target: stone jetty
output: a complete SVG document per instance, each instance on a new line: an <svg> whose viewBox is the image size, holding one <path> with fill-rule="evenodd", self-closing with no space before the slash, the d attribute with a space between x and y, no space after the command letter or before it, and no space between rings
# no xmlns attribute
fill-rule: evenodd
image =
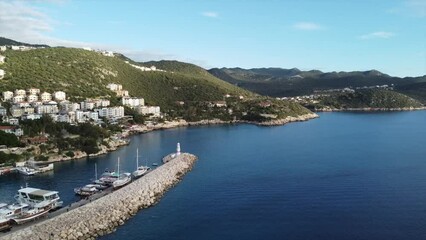
<svg viewBox="0 0 426 240"><path fill-rule="evenodd" d="M120 189L97 200L48 220L39 223L17 231L4 236L0 235L0 239L10 240L29 239L45 240L48 239L94 239L98 237L112 232L140 210L154 205L168 189L172 187L180 181L184 174L190 171L197 158L196 156L188 153L183 153L172 160L160 166L145 176Z"/></svg>

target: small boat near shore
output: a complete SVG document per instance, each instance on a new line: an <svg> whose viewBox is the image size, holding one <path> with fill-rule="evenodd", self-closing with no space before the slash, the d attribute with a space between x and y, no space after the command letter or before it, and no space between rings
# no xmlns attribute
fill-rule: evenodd
<svg viewBox="0 0 426 240"><path fill-rule="evenodd" d="M38 171L35 171L37 170L24 166L20 166L22 167L17 167L16 170L21 174L27 176L32 176L38 173Z"/></svg>

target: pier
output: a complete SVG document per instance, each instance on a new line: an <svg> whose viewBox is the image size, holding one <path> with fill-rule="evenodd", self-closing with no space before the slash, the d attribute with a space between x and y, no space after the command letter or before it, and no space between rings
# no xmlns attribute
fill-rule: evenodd
<svg viewBox="0 0 426 240"><path fill-rule="evenodd" d="M50 214L48 218L42 221L26 227L19 227L11 232L6 234L0 234L0 239L11 240L26 239L92 239L109 233L122 224L141 209L150 207L157 202L166 191L180 181L183 175L190 171L197 158L196 156L188 153L182 153L170 161L153 170L148 174L124 187L111 193L105 192L82 201L73 204Z"/></svg>

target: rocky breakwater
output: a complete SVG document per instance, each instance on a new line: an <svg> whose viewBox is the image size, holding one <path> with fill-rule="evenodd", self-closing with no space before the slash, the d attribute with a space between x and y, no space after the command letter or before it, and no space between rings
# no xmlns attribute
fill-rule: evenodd
<svg viewBox="0 0 426 240"><path fill-rule="evenodd" d="M10 240L27 239L92 239L110 233L139 211L140 209L147 208L155 204L166 191L180 181L184 174L190 171L197 158L194 154L183 153L182 154L157 168L145 176L124 187L88 204L55 217L5 236L1 239Z"/></svg>

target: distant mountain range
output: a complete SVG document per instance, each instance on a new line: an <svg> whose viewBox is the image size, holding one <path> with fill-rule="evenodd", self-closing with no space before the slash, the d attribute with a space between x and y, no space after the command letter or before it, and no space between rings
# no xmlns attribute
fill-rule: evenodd
<svg viewBox="0 0 426 240"><path fill-rule="evenodd" d="M416 77L404 77L406 78L393 77L375 70L365 71L341 72L322 72L318 70L302 71L296 68L289 69L275 68L255 68L251 69L233 68L215 68L208 70L211 74L223 80L254 92L264 95L278 97L304 95L310 94L317 90L321 90L351 87L358 87L380 85L389 85L394 84L397 89L407 89L405 93L410 94L409 89L415 88L417 83L426 82L426 76ZM423 93L416 92L419 95L423 95ZM410 87L411 83L414 86Z"/></svg>
<svg viewBox="0 0 426 240"><path fill-rule="evenodd" d="M6 38L2 37L0 37L0 46L5 45L15 45L22 46L39 47L49 47L48 45L40 44L31 44L20 42Z"/></svg>

